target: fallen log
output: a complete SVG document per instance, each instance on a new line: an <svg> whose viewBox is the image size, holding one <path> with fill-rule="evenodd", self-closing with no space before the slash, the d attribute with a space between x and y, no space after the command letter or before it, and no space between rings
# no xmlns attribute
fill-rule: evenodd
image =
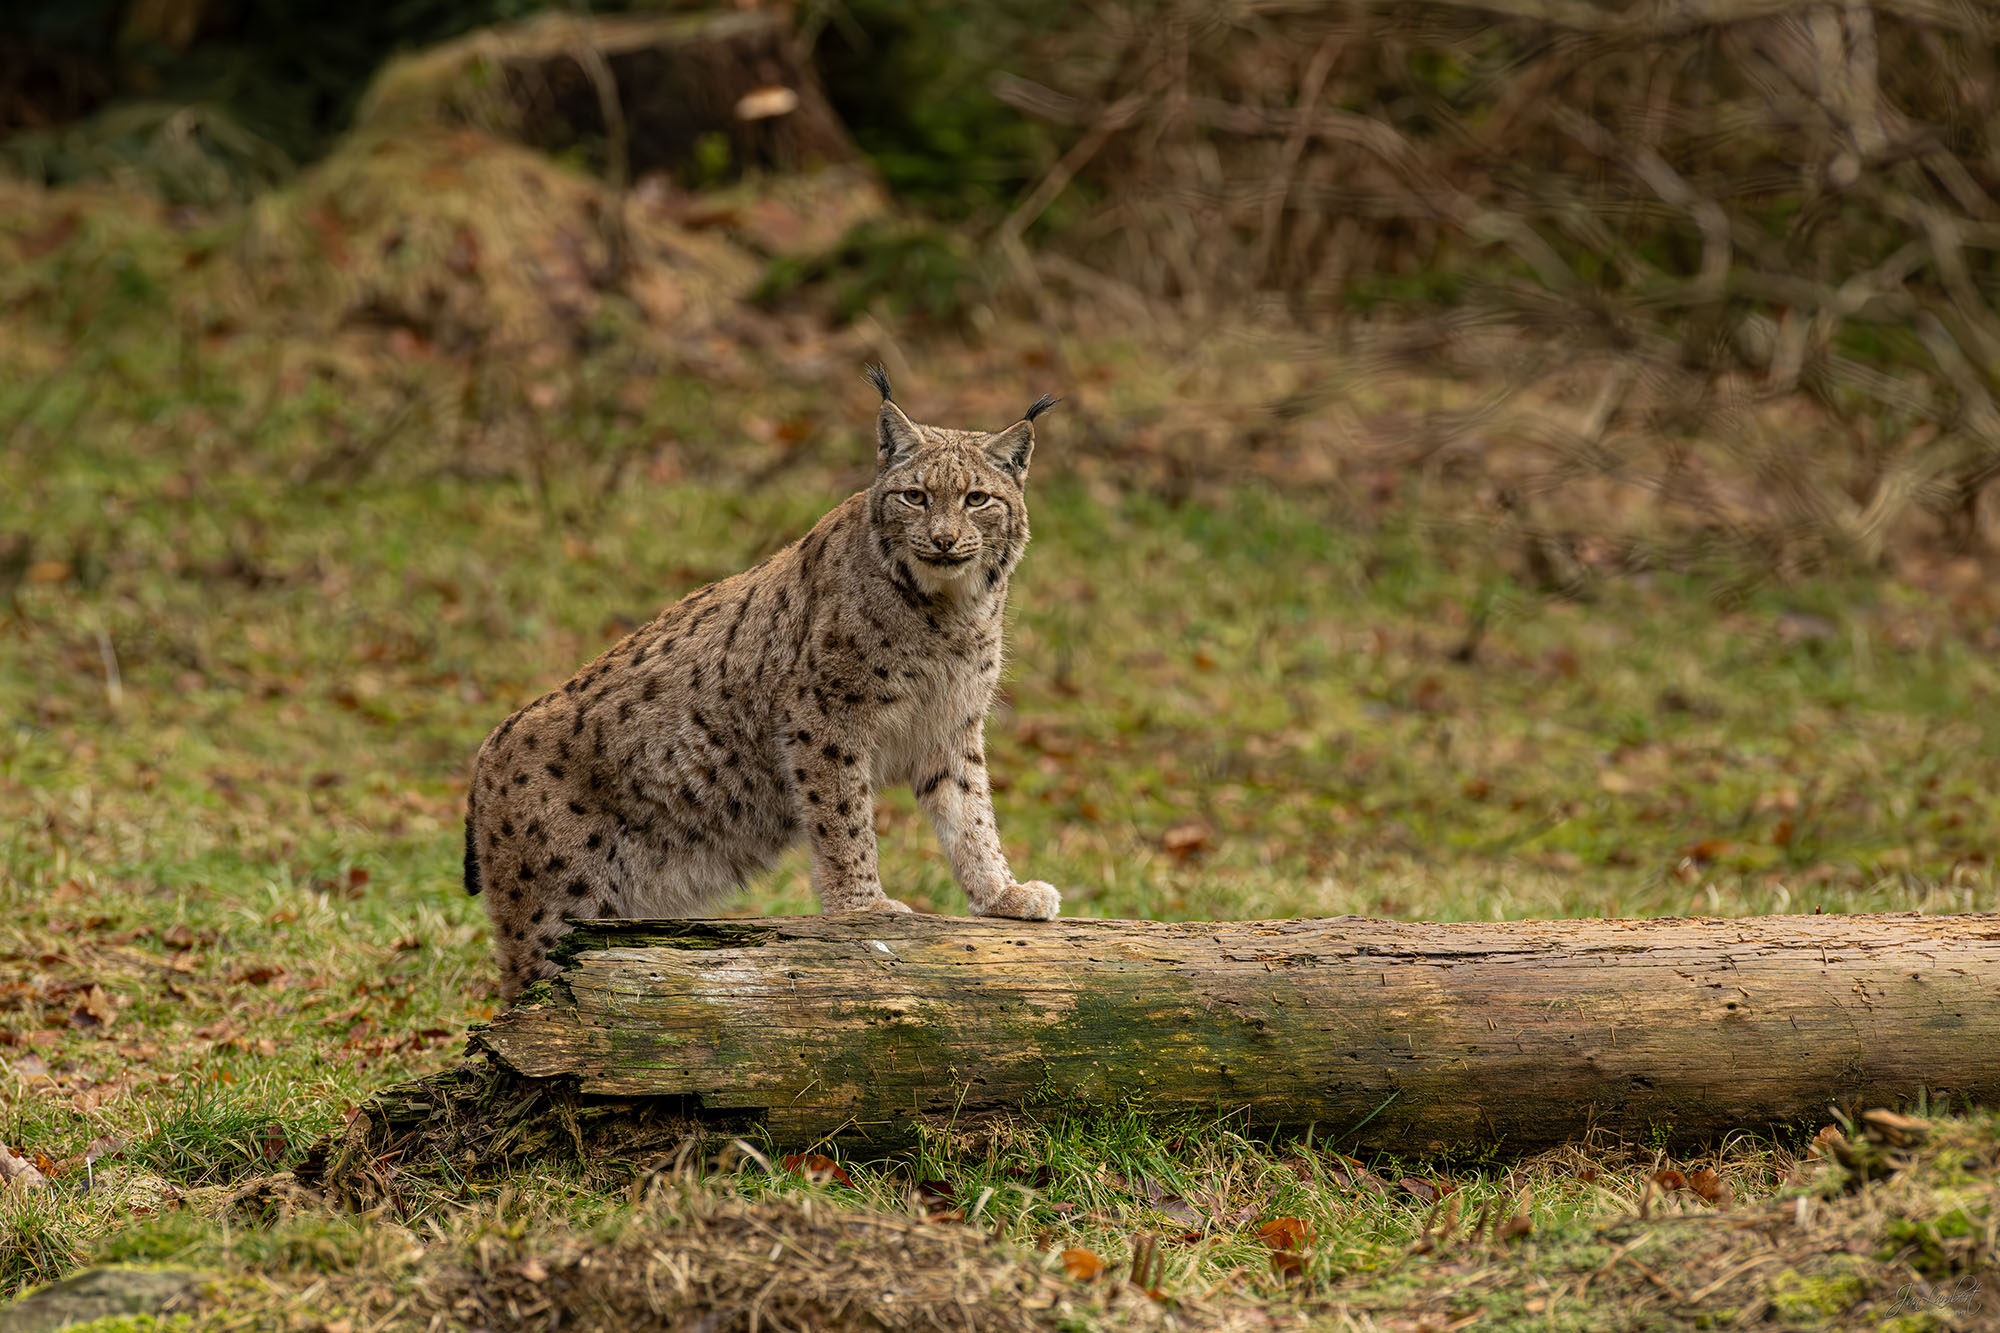
<svg viewBox="0 0 2000 1333"><path fill-rule="evenodd" d="M1733 1131L1822 1124L1830 1106L1900 1105L1920 1094L2000 1100L2000 915L1982 914L1415 924L1360 919L1211 923L1064 920L1032 923L917 916L583 922L558 950L565 970L473 1037L486 1060L377 1101L354 1147L431 1145L473 1163L467 1143L521 1137L536 1116L563 1124L546 1142L665 1143L691 1128L762 1129L782 1149L833 1139L885 1148L910 1141L922 1127L967 1129L996 1114L1043 1118L1093 1108L1230 1117L1252 1131L1313 1131L1320 1142L1417 1152L1532 1151L1597 1131L1687 1143Z"/></svg>

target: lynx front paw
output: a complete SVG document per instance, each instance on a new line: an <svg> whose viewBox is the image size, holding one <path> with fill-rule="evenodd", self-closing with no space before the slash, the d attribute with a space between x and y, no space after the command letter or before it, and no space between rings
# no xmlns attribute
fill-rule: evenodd
<svg viewBox="0 0 2000 1333"><path fill-rule="evenodd" d="M1026 883L1013 883L985 902L973 904L973 915L1028 920L1053 920L1059 916L1061 901L1060 892L1046 882L1031 881Z"/></svg>
<svg viewBox="0 0 2000 1333"><path fill-rule="evenodd" d="M885 896L879 896L869 901L836 905L822 905L822 914L853 912L911 913L915 910L903 902Z"/></svg>

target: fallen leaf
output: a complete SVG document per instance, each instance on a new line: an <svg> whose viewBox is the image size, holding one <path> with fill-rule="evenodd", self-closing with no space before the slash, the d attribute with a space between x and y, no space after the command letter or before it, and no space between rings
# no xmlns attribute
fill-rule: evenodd
<svg viewBox="0 0 2000 1333"><path fill-rule="evenodd" d="M1729 839L1711 837L1698 840L1682 848L1679 854L1680 858L1698 865L1711 864L1729 854L1735 846Z"/></svg>
<svg viewBox="0 0 2000 1333"><path fill-rule="evenodd" d="M4 1143L0 1143L0 1185L26 1190L40 1189L46 1185L46 1180L34 1163L18 1155Z"/></svg>
<svg viewBox="0 0 2000 1333"><path fill-rule="evenodd" d="M1282 1216L1266 1222L1257 1229L1256 1236L1271 1249L1282 1251L1299 1250L1310 1238L1310 1228L1306 1222L1296 1217Z"/></svg>
<svg viewBox="0 0 2000 1333"><path fill-rule="evenodd" d="M813 1183L820 1183L829 1180L851 1187L854 1183L848 1173L834 1160L822 1154L789 1154L781 1160L782 1167Z"/></svg>
<svg viewBox="0 0 2000 1333"><path fill-rule="evenodd" d="M544 1265L537 1259L531 1256L521 1261L518 1266L518 1270L523 1278L532 1283L539 1283L546 1280L548 1276L548 1272Z"/></svg>
<svg viewBox="0 0 2000 1333"><path fill-rule="evenodd" d="M276 978L284 975L284 968L274 964L254 964L238 970L230 978L232 982L256 985L264 985Z"/></svg>
<svg viewBox="0 0 2000 1333"><path fill-rule="evenodd" d="M1065 1270L1073 1280L1088 1281L1102 1273L1106 1267L1106 1261L1090 1250L1078 1248L1069 1248L1062 1251L1061 1261Z"/></svg>
<svg viewBox="0 0 2000 1333"><path fill-rule="evenodd" d="M184 951L195 947L197 938L194 931L184 923L177 923L169 928L160 935L161 942L176 950Z"/></svg>
<svg viewBox="0 0 2000 1333"><path fill-rule="evenodd" d="M1929 1127L1925 1121L1880 1108L1863 1111L1861 1118L1873 1135L1893 1146L1906 1146L1923 1141L1929 1135Z"/></svg>
<svg viewBox="0 0 2000 1333"><path fill-rule="evenodd" d="M93 1084L76 1092L70 1099L70 1104L73 1109L86 1112L95 1110L129 1093L136 1084L133 1079L118 1079L109 1082Z"/></svg>
<svg viewBox="0 0 2000 1333"><path fill-rule="evenodd" d="M941 1180L920 1180L915 1187L915 1198L928 1221L963 1221L963 1213L956 1207L957 1201L955 1191L949 1183Z"/></svg>
<svg viewBox="0 0 2000 1333"><path fill-rule="evenodd" d="M1705 1167L1692 1172L1687 1179L1687 1188L1709 1203L1722 1206L1731 1198L1731 1191L1714 1170Z"/></svg>
<svg viewBox="0 0 2000 1333"><path fill-rule="evenodd" d="M1520 1212L1511 1217L1496 1230L1496 1237L1503 1241L1512 1241L1528 1235L1532 1232L1532 1223L1526 1212Z"/></svg>
<svg viewBox="0 0 2000 1333"><path fill-rule="evenodd" d="M1303 1256L1295 1250L1273 1250L1269 1256L1270 1265L1274 1273L1284 1278L1296 1276L1303 1270Z"/></svg>
<svg viewBox="0 0 2000 1333"><path fill-rule="evenodd" d="M1188 822L1167 829L1162 835L1161 846L1179 861L1184 862L1209 847L1212 835L1206 825L1198 822Z"/></svg>
<svg viewBox="0 0 2000 1333"><path fill-rule="evenodd" d="M109 997L101 985L93 984L83 992L79 1003L70 1015L72 1026L81 1030L92 1031L109 1030L115 1016L115 1010Z"/></svg>
<svg viewBox="0 0 2000 1333"><path fill-rule="evenodd" d="M1413 1178L1403 1178L1398 1181L1399 1186L1425 1203L1435 1203L1438 1197L1437 1192L1429 1183Z"/></svg>
<svg viewBox="0 0 2000 1333"><path fill-rule="evenodd" d="M277 1162L285 1156L290 1146L288 1136L283 1127L274 1123L266 1126L260 1138L259 1145L264 1159L269 1162Z"/></svg>
<svg viewBox="0 0 2000 1333"><path fill-rule="evenodd" d="M1668 1168L1655 1173L1653 1179L1663 1190L1671 1192L1681 1190L1687 1186L1687 1179L1679 1171Z"/></svg>

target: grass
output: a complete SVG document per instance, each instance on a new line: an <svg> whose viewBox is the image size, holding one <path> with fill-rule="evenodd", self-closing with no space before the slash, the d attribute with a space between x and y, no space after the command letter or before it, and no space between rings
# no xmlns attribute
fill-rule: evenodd
<svg viewBox="0 0 2000 1333"><path fill-rule="evenodd" d="M794 375L696 381L586 359L558 398L471 440L400 425L394 398L305 369L300 348L255 332L175 332L171 272L140 262L85 310L16 277L13 340L34 343L0 399L0 1139L57 1167L48 1191L0 1198L0 1296L104 1259L193 1266L213 1276L203 1327L532 1326L536 1307L733 1319L781 1288L775 1322L850 1327L862 1292L900 1292L950 1326L1251 1326L1267 1319L1356 1328L1669 1328L1697 1322L1874 1328L1907 1282L1929 1295L1994 1270L1994 1120L1941 1118L1901 1173L1858 1189L1798 1143L1730 1142L1700 1160L1668 1162L1646 1145L1585 1144L1525 1163L1354 1162L1318 1146L1247 1141L1228 1126L1082 1121L845 1169L853 1185L806 1179L739 1153L661 1173L606 1170L443 1184L400 1216L339 1216L282 1175L372 1089L447 1064L496 996L482 912L457 888L460 811L469 756L488 727L666 602L775 549L864 479L866 392ZM1534 592L1496 529L1467 522L1446 481L1415 475L1384 493L1218 479L1162 496L1069 439L1054 419L1030 485L1037 537L1015 589L1008 684L990 729L999 823L1018 872L1057 882L1073 915L1199 919L1335 915L1434 919L2000 909L1990 854L2000 822L2000 734L1993 726L2000 597L1948 562L1909 578L1833 574L1718 601L1711 583L1663 572L1604 582L1587 604ZM957 911L958 894L906 792L878 811L885 885L920 908ZM921 417L992 417L996 358L938 352L935 386L904 390ZM1128 350L1076 347L1079 370L1136 421L1168 392ZM735 906L746 915L813 910L803 857L792 857ZM1730 1211L1653 1178L1707 1168L1730 1190ZM1917 1302L1896 1329L1975 1327L1961 1307ZM1278 1259L1256 1228L1287 1216L1306 1225L1295 1259ZM752 1144L768 1161L810 1145Z"/></svg>

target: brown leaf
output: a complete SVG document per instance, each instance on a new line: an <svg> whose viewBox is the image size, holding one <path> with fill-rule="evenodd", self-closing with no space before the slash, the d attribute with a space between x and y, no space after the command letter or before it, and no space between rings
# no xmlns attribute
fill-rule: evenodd
<svg viewBox="0 0 2000 1333"><path fill-rule="evenodd" d="M80 1111L92 1111L129 1093L135 1085L135 1081L130 1079L118 1079L109 1082L93 1084L78 1091L70 1099L71 1108Z"/></svg>
<svg viewBox="0 0 2000 1333"><path fill-rule="evenodd" d="M1436 1190L1427 1182L1412 1178L1403 1178L1398 1181L1400 1187L1426 1204L1436 1202L1438 1195Z"/></svg>
<svg viewBox="0 0 2000 1333"><path fill-rule="evenodd" d="M285 1156L290 1146L287 1133L281 1125L273 1123L266 1126L260 1138L259 1146L264 1159L269 1162L277 1162Z"/></svg>
<svg viewBox="0 0 2000 1333"><path fill-rule="evenodd" d="M183 951L194 948L197 942L197 937L194 931L184 923L177 923L160 934L160 940L171 948Z"/></svg>
<svg viewBox="0 0 2000 1333"><path fill-rule="evenodd" d="M46 1185L46 1179L33 1162L17 1154L3 1142L0 1142L0 1186L10 1186L25 1190L40 1189Z"/></svg>
<svg viewBox="0 0 2000 1333"><path fill-rule="evenodd" d="M1269 1259L1272 1270L1282 1278L1289 1278L1299 1274L1303 1267L1303 1256L1295 1250L1277 1249L1270 1252Z"/></svg>
<svg viewBox="0 0 2000 1333"><path fill-rule="evenodd" d="M1105 1260L1090 1250L1078 1248L1069 1248L1062 1251L1061 1261L1065 1270L1073 1280L1088 1281L1100 1275L1107 1266Z"/></svg>
<svg viewBox="0 0 2000 1333"><path fill-rule="evenodd" d="M1152 1207L1158 1213L1186 1229L1204 1229L1209 1220L1207 1216L1189 1204L1182 1196L1163 1193L1152 1200Z"/></svg>
<svg viewBox="0 0 2000 1333"><path fill-rule="evenodd" d="M229 979L234 982L256 985L264 985L276 978L284 975L284 968L274 964L254 964L237 970Z"/></svg>
<svg viewBox="0 0 2000 1333"><path fill-rule="evenodd" d="M70 1015L72 1026L81 1030L92 1031L104 1031L109 1029L115 1016L115 1010L109 997L101 985L93 984L83 993L77 1006Z"/></svg>
<svg viewBox="0 0 2000 1333"><path fill-rule="evenodd" d="M1698 865L1711 864L1730 854L1734 849L1734 845L1730 840L1718 837L1711 837L1698 840L1683 847L1679 854L1680 858Z"/></svg>
<svg viewBox="0 0 2000 1333"><path fill-rule="evenodd" d="M1162 835L1161 846L1179 861L1186 861L1209 847L1213 835L1207 826L1199 822L1187 822L1167 829Z"/></svg>
<svg viewBox="0 0 2000 1333"><path fill-rule="evenodd" d="M920 1180L915 1187L916 1198L923 1210L929 1221L962 1220L962 1213L958 1210L955 1190L948 1182L937 1180Z"/></svg>
<svg viewBox="0 0 2000 1333"><path fill-rule="evenodd" d="M1929 1134L1929 1127L1926 1121L1880 1108L1863 1111L1861 1118L1873 1136L1895 1146L1906 1146L1923 1141Z"/></svg>
<svg viewBox="0 0 2000 1333"><path fill-rule="evenodd" d="M786 1155L781 1162L782 1167L813 1183L820 1183L830 1180L852 1188L853 1182L848 1173L834 1160L820 1153Z"/></svg>
<svg viewBox="0 0 2000 1333"><path fill-rule="evenodd" d="M1687 1179L1687 1187L1705 1201L1719 1206L1724 1204L1731 1196L1730 1190L1714 1170L1704 1167L1692 1172Z"/></svg>
<svg viewBox="0 0 2000 1333"><path fill-rule="evenodd" d="M1295 1217L1281 1216L1266 1222L1257 1229L1256 1236L1271 1249L1281 1251L1294 1251L1300 1249L1310 1238L1310 1227L1304 1220Z"/></svg>
<svg viewBox="0 0 2000 1333"><path fill-rule="evenodd" d="M523 1278L532 1283L539 1283L546 1280L548 1276L548 1272L545 1266L535 1257L531 1256L519 1262L518 1270Z"/></svg>
<svg viewBox="0 0 2000 1333"><path fill-rule="evenodd" d="M1497 1228L1496 1233L1497 1238L1503 1241L1512 1241L1529 1235L1532 1231L1532 1223L1526 1212L1520 1212L1511 1217Z"/></svg>
<svg viewBox="0 0 2000 1333"><path fill-rule="evenodd" d="M1671 1192L1681 1190L1687 1186L1687 1179L1679 1171L1668 1168L1655 1173L1653 1179L1663 1190Z"/></svg>
<svg viewBox="0 0 2000 1333"><path fill-rule="evenodd" d="M1069 738L1050 727L1048 723L1034 719L1026 719L1016 728L1016 737L1019 742L1057 759L1071 757L1075 754L1075 743Z"/></svg>

